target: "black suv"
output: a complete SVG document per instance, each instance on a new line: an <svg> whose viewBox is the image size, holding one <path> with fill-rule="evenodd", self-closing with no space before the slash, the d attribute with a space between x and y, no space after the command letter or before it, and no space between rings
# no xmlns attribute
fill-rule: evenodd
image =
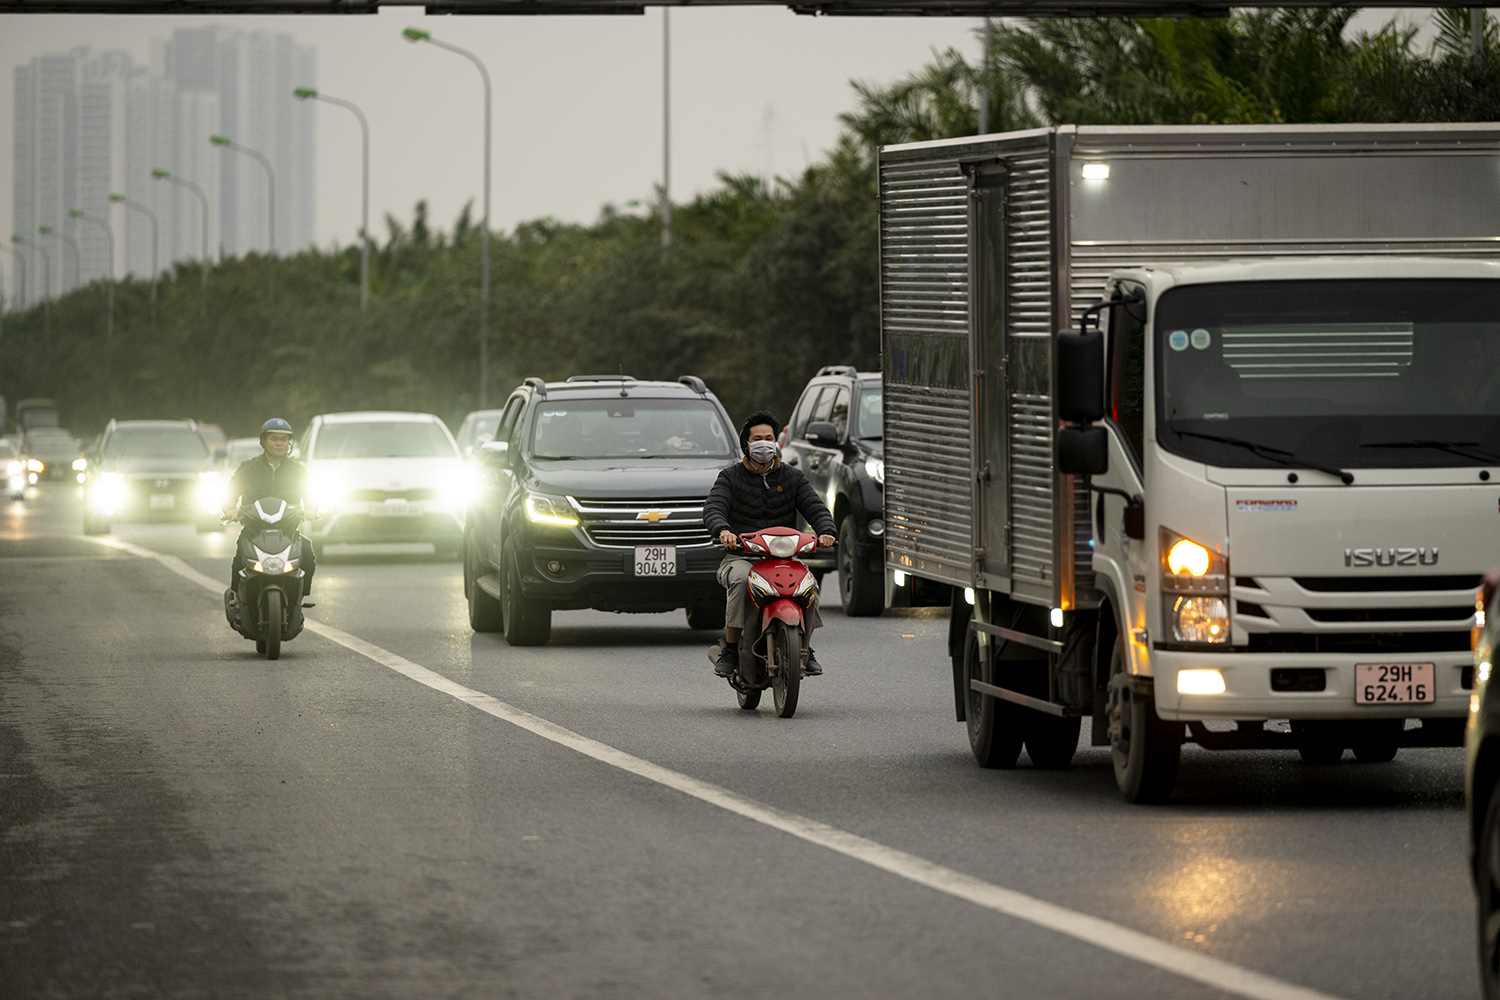
<svg viewBox="0 0 1500 1000"><path fill-rule="evenodd" d="M883 495L884 472L882 416L883 389L880 373L856 371L852 366L828 366L821 369L804 390L783 433L783 461L800 469L827 504L839 529L836 556L806 560L816 573L838 569L841 601L846 614L858 616L879 615L884 608Z"/></svg>
<svg viewBox="0 0 1500 1000"><path fill-rule="evenodd" d="M221 531L220 511L228 478L219 468L212 449L193 420L112 420L101 435L93 453L86 456L83 527L85 534L108 534L113 523L125 521L184 521L196 523L199 532Z"/></svg>
<svg viewBox="0 0 1500 1000"><path fill-rule="evenodd" d="M511 645L541 645L549 640L553 610L588 608L618 612L661 612L685 607L690 628L722 628L725 594L714 578L722 555L704 528L702 506L720 470L740 458L738 438L722 405L698 377L684 376L676 382L638 381L627 376L576 376L560 383L528 378L506 401L495 436L476 451L480 492L468 507L463 542L465 587L471 627L478 632L502 631Z"/></svg>

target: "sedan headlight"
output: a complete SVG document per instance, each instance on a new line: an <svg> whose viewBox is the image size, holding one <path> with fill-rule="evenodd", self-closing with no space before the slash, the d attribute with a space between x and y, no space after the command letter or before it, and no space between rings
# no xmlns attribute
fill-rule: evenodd
<svg viewBox="0 0 1500 1000"><path fill-rule="evenodd" d="M309 488L313 502L321 510L326 511L333 510L343 505L349 499L349 488L345 482L335 474L325 471L311 473Z"/></svg>
<svg viewBox="0 0 1500 1000"><path fill-rule="evenodd" d="M1227 644L1230 638L1229 605L1227 557L1196 541L1162 528L1160 534L1161 569L1160 580L1165 631L1172 641L1199 644Z"/></svg>
<svg viewBox="0 0 1500 1000"><path fill-rule="evenodd" d="M566 526L576 526L580 523L565 501L537 494L528 494L525 500L525 509L528 517L533 523Z"/></svg>
<svg viewBox="0 0 1500 1000"><path fill-rule="evenodd" d="M226 504L226 486L217 471L206 471L199 474L198 494L200 505L205 512L220 512Z"/></svg>
<svg viewBox="0 0 1500 1000"><path fill-rule="evenodd" d="M439 500L444 506L461 511L466 508L477 498L479 490L479 478L477 470L468 464L459 464L450 469L439 488Z"/></svg>
<svg viewBox="0 0 1500 1000"><path fill-rule="evenodd" d="M10 477L14 477L22 475L25 470L23 462L16 460L10 460L7 465L6 474Z"/></svg>
<svg viewBox="0 0 1500 1000"><path fill-rule="evenodd" d="M42 473L45 469L45 465L41 460L33 459L29 459L26 464L29 471L33 473Z"/></svg>

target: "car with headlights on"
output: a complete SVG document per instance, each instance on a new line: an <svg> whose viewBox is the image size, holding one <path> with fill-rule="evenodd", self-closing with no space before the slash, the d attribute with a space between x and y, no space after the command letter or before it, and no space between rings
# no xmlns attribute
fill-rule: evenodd
<svg viewBox="0 0 1500 1000"><path fill-rule="evenodd" d="M495 437L477 450L478 495L469 508L464 538L464 581L472 629L481 632L501 631L511 645L541 645L550 640L552 611L570 609L649 613L686 609L689 628L723 628L725 593L714 577L722 556L703 524L703 504L721 469L740 458L738 438L722 405L699 377L684 376L676 382L639 381L627 376L583 376L556 383L530 377L508 397Z"/></svg>
<svg viewBox="0 0 1500 1000"><path fill-rule="evenodd" d="M223 456L221 464L231 476L243 462L260 456L264 450L258 438L253 437L228 439L223 448Z"/></svg>
<svg viewBox="0 0 1500 1000"><path fill-rule="evenodd" d="M99 438L94 453L87 456L84 471L84 502L83 529L86 534L108 534L113 524L125 522L191 522L202 532L222 530L219 514L227 481L209 446L192 420L111 420Z"/></svg>
<svg viewBox="0 0 1500 1000"><path fill-rule="evenodd" d="M5 468L5 488L11 500L22 500L29 481L25 460L21 455L18 446L10 438L0 438L0 462Z"/></svg>
<svg viewBox="0 0 1500 1000"><path fill-rule="evenodd" d="M458 445L463 456L467 459L472 458L477 448L485 442L494 439L504 409L486 409L471 412L465 416L455 436Z"/></svg>
<svg viewBox="0 0 1500 1000"><path fill-rule="evenodd" d="M316 542L361 544L400 542L431 543L440 556L456 558L461 544L465 507L472 493L473 472L462 459L453 436L435 414L398 411L367 411L324 414L314 417L302 439L300 454L308 468L310 488L321 518L304 528Z"/></svg>
<svg viewBox="0 0 1500 1000"><path fill-rule="evenodd" d="M60 480L73 478L76 472L81 471L80 459L82 452L79 442L67 429L56 427L38 427L23 432L21 450L30 470L40 479Z"/></svg>

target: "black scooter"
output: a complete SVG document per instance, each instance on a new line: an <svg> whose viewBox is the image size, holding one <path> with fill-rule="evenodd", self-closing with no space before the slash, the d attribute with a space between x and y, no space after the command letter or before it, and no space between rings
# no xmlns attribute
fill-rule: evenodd
<svg viewBox="0 0 1500 1000"><path fill-rule="evenodd" d="M298 529L305 516L304 508L269 496L239 508L234 519L242 524L238 545L243 565L232 588L225 590L225 614L230 625L243 636L256 642L256 650L270 660L279 659L281 642L290 640L301 632L305 624L302 608L304 573L301 567L302 541Z"/></svg>

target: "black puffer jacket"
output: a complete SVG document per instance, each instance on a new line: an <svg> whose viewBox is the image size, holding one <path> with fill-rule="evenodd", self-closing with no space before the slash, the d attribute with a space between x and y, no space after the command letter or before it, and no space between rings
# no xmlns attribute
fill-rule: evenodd
<svg viewBox="0 0 1500 1000"><path fill-rule="evenodd" d="M751 470L745 460L722 470L708 496L704 509L704 523L710 535L715 538L726 528L737 535L773 526L796 527L796 516L799 512L818 535L834 535L836 528L827 507L800 470L783 465L778 457L772 468L764 474Z"/></svg>

